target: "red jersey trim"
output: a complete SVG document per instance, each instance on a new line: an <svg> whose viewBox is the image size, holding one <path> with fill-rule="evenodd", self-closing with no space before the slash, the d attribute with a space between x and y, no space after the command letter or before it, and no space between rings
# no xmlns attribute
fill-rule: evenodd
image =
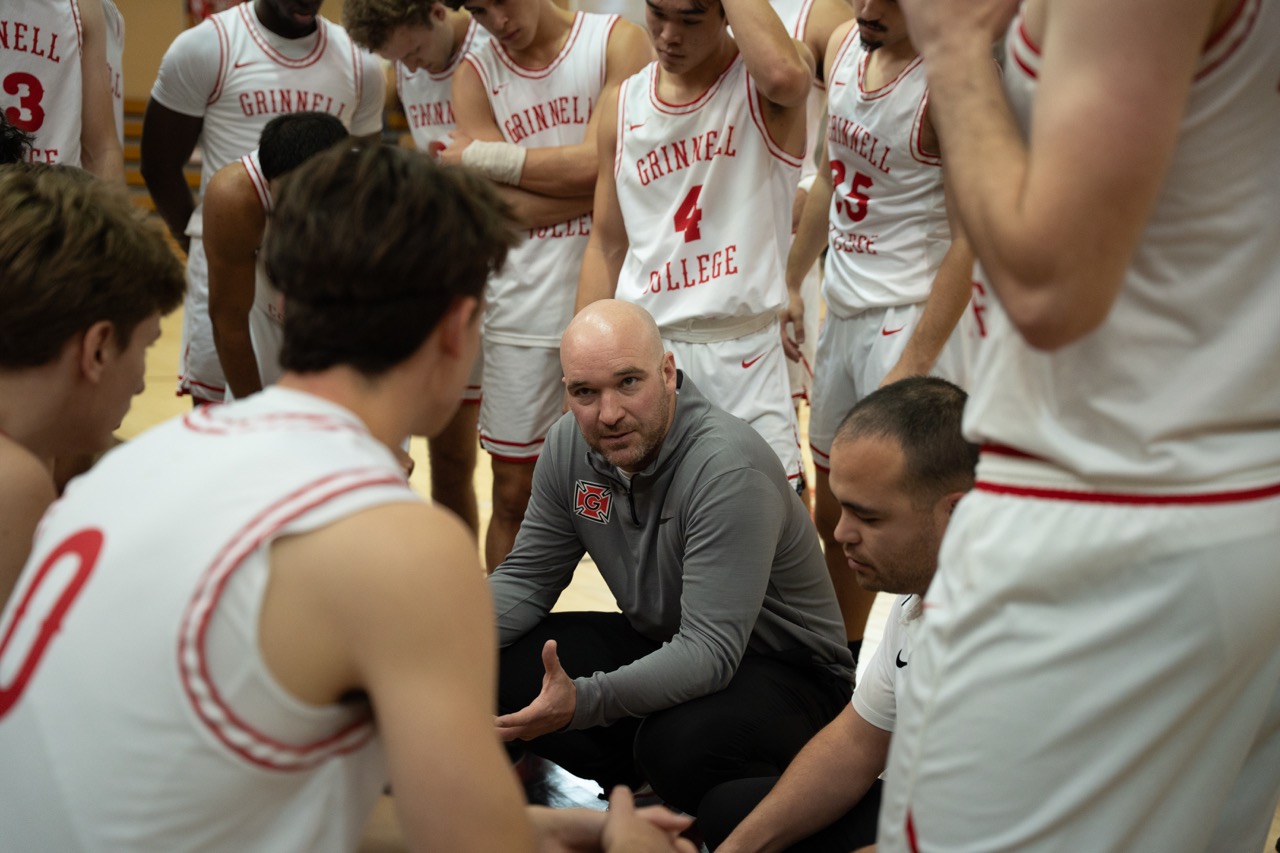
<svg viewBox="0 0 1280 853"><path fill-rule="evenodd" d="M942 160L939 155L926 152L923 146L923 134L926 122L929 97L927 88L919 103L914 117L909 149L913 159L925 166L942 167Z"/></svg>
<svg viewBox="0 0 1280 853"><path fill-rule="evenodd" d="M245 3L235 7L244 23L250 36L262 52L275 63L284 67L296 69L308 67L318 62L327 47L328 39L328 22L321 16L316 16L317 34L316 44L308 54L298 59L290 58L274 48L258 28L258 23L250 10L252 3Z"/></svg>
<svg viewBox="0 0 1280 853"><path fill-rule="evenodd" d="M577 12L569 34L562 49L547 65L540 68L527 67L523 65L510 56L506 50L498 40L491 38L491 43L495 57L512 72L521 77L528 79L542 79L553 73L566 59L574 47L583 27L585 13Z"/></svg>
<svg viewBox="0 0 1280 853"><path fill-rule="evenodd" d="M749 73L744 73L746 89L746 94L751 116L763 139L770 154L786 165L801 169L805 155L803 151L799 154L793 154L787 151L773 137L767 123L760 104L763 96L757 89L753 79Z"/></svg>
<svg viewBox="0 0 1280 853"><path fill-rule="evenodd" d="M530 448L544 444L545 438L536 439L535 441L521 443L501 440L492 437L482 432L479 440L512 448Z"/></svg>
<svg viewBox="0 0 1280 853"><path fill-rule="evenodd" d="M1280 496L1280 484L1250 489L1192 494L1157 494L1090 492L1074 490L1016 486L979 481L975 485L975 489L989 493L1041 499L1093 503L1133 505L1203 505L1255 501Z"/></svg>
<svg viewBox="0 0 1280 853"><path fill-rule="evenodd" d="M479 26L475 19L470 19L462 44L457 53L444 69L437 74L427 70L426 73L431 80L438 82L443 82L450 79L460 65L469 50ZM419 72L409 73L400 62L395 63L406 79Z"/></svg>
<svg viewBox="0 0 1280 853"><path fill-rule="evenodd" d="M358 720L319 741L301 745L286 744L258 731L239 718L223 699L210 676L204 651L210 619L228 582L247 557L284 526L309 511L349 492L374 486L404 484L404 480L379 469L356 469L331 474L296 490L260 512L230 540L205 571L183 618L177 653L183 689L193 710L209 731L230 751L251 763L271 770L296 771L307 769L331 757L357 750L373 738L374 730L370 719Z"/></svg>
<svg viewBox="0 0 1280 853"><path fill-rule="evenodd" d="M1203 55L1204 64L1197 72L1193 80L1197 82L1209 75L1233 56L1252 33L1261 12L1261 0L1241 0L1227 22L1210 38L1206 45ZM1229 44L1225 42L1228 37L1232 38Z"/></svg>
<svg viewBox="0 0 1280 853"><path fill-rule="evenodd" d="M616 137L613 170L615 185L620 175L623 151L624 135L626 131L625 112L628 91L630 87L625 83L618 88L616 124Z"/></svg>
<svg viewBox="0 0 1280 853"><path fill-rule="evenodd" d="M862 100L866 102L882 99L891 94L898 84L918 69L922 69L922 58L918 56L899 72L894 78L877 89L872 90L867 87L866 80L866 72L871 52L867 51L860 56L857 67L857 88Z"/></svg>
<svg viewBox="0 0 1280 853"><path fill-rule="evenodd" d="M219 62L215 85L207 101L207 105L212 105L220 99L224 88L229 64L230 48L229 37L222 22L219 17L215 16L207 19L213 27L218 40L219 56Z"/></svg>
<svg viewBox="0 0 1280 853"><path fill-rule="evenodd" d="M241 164L246 171L260 203L264 211L268 213L272 210L273 202L268 182L261 172L252 154L246 154L241 159Z"/></svg>
<svg viewBox="0 0 1280 853"><path fill-rule="evenodd" d="M855 23L846 34L837 51L832 67L832 72L831 76L835 77L836 73L845 57L854 44L860 34Z"/></svg>
<svg viewBox="0 0 1280 853"><path fill-rule="evenodd" d="M658 84L661 67L657 61L651 63L652 72L650 76L650 96L651 104L657 112L672 115L685 115L696 111L706 104L717 92L732 71L741 60L741 56L738 52L724 69L716 80L694 100L684 104L675 104L664 101L658 94Z"/></svg>
<svg viewBox="0 0 1280 853"><path fill-rule="evenodd" d="M74 25L76 29L78 48L83 52L83 32L80 9L79 0L72 0L71 4L71 11Z"/></svg>

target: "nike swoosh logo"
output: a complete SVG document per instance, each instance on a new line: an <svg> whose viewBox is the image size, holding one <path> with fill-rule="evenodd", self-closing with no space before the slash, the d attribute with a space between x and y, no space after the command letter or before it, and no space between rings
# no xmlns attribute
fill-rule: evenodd
<svg viewBox="0 0 1280 853"><path fill-rule="evenodd" d="M901 655L901 650L897 654L895 661L897 668L904 668L909 662L902 660Z"/></svg>
<svg viewBox="0 0 1280 853"><path fill-rule="evenodd" d="M659 522L660 526L671 520L675 516L671 516L667 517L660 517Z"/></svg>
<svg viewBox="0 0 1280 853"><path fill-rule="evenodd" d="M255 60L249 60L251 61L239 62L233 64L233 69L239 69L255 63Z"/></svg>
<svg viewBox="0 0 1280 853"><path fill-rule="evenodd" d="M882 329L881 334L885 336L889 336L900 332L905 329L905 325L895 329Z"/></svg>
<svg viewBox="0 0 1280 853"><path fill-rule="evenodd" d="M752 366L765 356L761 354L750 360L743 360L741 363L742 368L747 369Z"/></svg>
<svg viewBox="0 0 1280 853"><path fill-rule="evenodd" d="M629 131L634 131L639 128L644 126L645 122L634 124L629 124L628 127Z"/></svg>

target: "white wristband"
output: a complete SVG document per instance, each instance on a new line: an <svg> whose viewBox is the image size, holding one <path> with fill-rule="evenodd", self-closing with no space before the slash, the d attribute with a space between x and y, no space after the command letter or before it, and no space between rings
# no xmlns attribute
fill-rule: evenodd
<svg viewBox="0 0 1280 853"><path fill-rule="evenodd" d="M462 151L462 161L463 165L476 171L495 181L510 185L518 185L527 153L524 148L514 144L505 142L473 141Z"/></svg>

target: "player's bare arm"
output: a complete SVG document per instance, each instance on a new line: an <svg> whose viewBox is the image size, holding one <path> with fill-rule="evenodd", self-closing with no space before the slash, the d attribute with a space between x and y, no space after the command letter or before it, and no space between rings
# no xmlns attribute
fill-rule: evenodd
<svg viewBox="0 0 1280 853"><path fill-rule="evenodd" d="M236 161L218 171L211 179L205 193L203 208L203 238L208 265L209 311L217 354L228 383L235 397L242 398L262 389L259 367L252 345L249 318L255 299L257 252L266 223L264 213L248 175L241 163Z"/></svg>
<svg viewBox="0 0 1280 853"><path fill-rule="evenodd" d="M1082 338L1100 324L1110 310L1170 164L1200 50L1218 23L1237 4L1223 0L1138 0L1118 6L1101 0L1031 0L1023 11L1029 36L1043 51L1039 90L1028 143L1016 126L990 58L990 45L1003 33L1018 4L1012 0L903 0L912 39L927 67L933 118L947 153L962 223L1012 322L1031 346L1052 350Z"/></svg>
<svg viewBox="0 0 1280 853"><path fill-rule="evenodd" d="M588 120L582 143L573 145L526 149L517 185L526 191L554 197L579 197L593 193L597 171L596 129L599 121L599 103ZM469 64L463 63L454 74L453 102L457 124L452 143L441 152L441 162L461 164L463 152L473 140L496 142L506 141L494 118L480 75ZM601 99L651 60L652 52L646 37L639 27L620 18L610 34L606 55L606 74Z"/></svg>
<svg viewBox="0 0 1280 853"><path fill-rule="evenodd" d="M153 98L148 101L145 114L141 142L141 173L157 209L173 237L185 251L190 246L185 231L195 204L191 189L186 180L184 169L193 152L203 125L203 117L183 115L162 105Z"/></svg>
<svg viewBox="0 0 1280 853"><path fill-rule="evenodd" d="M534 842L518 785L492 728L497 656L491 610L473 540L460 521L438 508L416 503L385 505L350 517L318 531L278 541L272 552L272 578L263 602L261 640L265 660L286 689L306 703L332 703L355 689L368 694L384 741L400 820L412 848L477 852L534 850ZM466 766L464 774L441 771Z"/></svg>
<svg viewBox="0 0 1280 853"><path fill-rule="evenodd" d="M82 87L81 130L81 166L102 179L124 183L123 155L116 127L106 57L106 24L100 0L81 0L79 7L83 41L81 61Z"/></svg>
<svg viewBox="0 0 1280 853"><path fill-rule="evenodd" d="M589 194L573 197L557 197L545 196L516 187L501 185L495 185L498 195L511 206L519 223L528 228L550 227L591 212L594 198Z"/></svg>
<svg viewBox="0 0 1280 853"><path fill-rule="evenodd" d="M850 704L806 745L791 763L771 791L742 822L717 850L726 853L771 853L782 850L830 825L856 805L886 766L891 733L873 725L860 716Z"/></svg>
<svg viewBox="0 0 1280 853"><path fill-rule="evenodd" d="M595 193L592 231L585 250L580 272L575 313L591 302L614 297L622 265L629 247L629 241L617 196L614 174L617 134L618 89L603 94L597 112L601 120L598 130L599 170Z"/></svg>
<svg viewBox="0 0 1280 853"><path fill-rule="evenodd" d="M29 554L37 525L44 513L57 497L50 470L25 448L9 438L0 434L0 610L4 607Z"/></svg>
<svg viewBox="0 0 1280 853"><path fill-rule="evenodd" d="M909 376L928 375L967 307L971 296L974 260L973 251L960 223L950 189L947 169L944 160L944 189L951 240L932 282L919 320L898 361L881 382L882 387ZM928 152L941 152L927 112L923 129L922 148Z"/></svg>
<svg viewBox="0 0 1280 853"><path fill-rule="evenodd" d="M723 0L724 14L733 30L733 38L742 54L742 59L763 100L775 109L764 110L770 131L781 131L791 126L787 121L774 124L772 118L791 118L792 110L800 116L800 127L804 128L804 112L814 74L814 59L807 46L791 37L767 0ZM800 144L804 146L802 130Z"/></svg>
<svg viewBox="0 0 1280 853"><path fill-rule="evenodd" d="M801 357L800 344L804 342L804 304L801 292L802 281L828 243L829 212L833 190L830 170L827 164L827 144L824 136L819 149L819 165L806 199L802 213L794 234L786 265L786 281L789 303L783 314L781 328L784 352L791 361L799 361Z"/></svg>
<svg viewBox="0 0 1280 853"><path fill-rule="evenodd" d="M827 63L828 47L837 28L851 21L855 14L846 0L814 0L810 9L802 40L814 57L815 73L819 81L825 81L827 77ZM838 40L833 47L840 45Z"/></svg>

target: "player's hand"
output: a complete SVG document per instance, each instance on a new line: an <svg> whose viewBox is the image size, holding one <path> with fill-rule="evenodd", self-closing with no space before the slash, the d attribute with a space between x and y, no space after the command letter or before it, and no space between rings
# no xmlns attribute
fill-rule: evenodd
<svg viewBox="0 0 1280 853"><path fill-rule="evenodd" d="M561 666L556 652L557 646L556 641L548 640L542 649L542 660L545 670L541 692L531 703L521 710L495 718L495 725L501 738L505 741L534 739L542 735L562 730L571 722L576 708L576 686Z"/></svg>
<svg viewBox="0 0 1280 853"><path fill-rule="evenodd" d="M804 321L804 302L799 292L789 290L789 302L788 307L782 310L779 315L781 330L782 345L787 358L794 362L800 362L801 356L800 345L805 342Z"/></svg>
<svg viewBox="0 0 1280 853"><path fill-rule="evenodd" d="M458 166L462 165L462 153L472 142L473 138L463 132L455 130L448 133L450 142L437 152L437 159L444 164Z"/></svg>
<svg viewBox="0 0 1280 853"><path fill-rule="evenodd" d="M922 56L952 46L969 45L976 41L984 46L992 45L1005 34L1022 0L901 0L900 4L905 16L911 43Z"/></svg>
<svg viewBox="0 0 1280 853"><path fill-rule="evenodd" d="M692 822L684 817L684 824L680 827L681 817L662 808L669 817L660 818L666 825L657 822L658 817L652 809L636 810L632 793L626 786L617 786L611 793L609 800L610 805L603 832L603 850L607 853L697 853L697 849L689 839L681 838L679 834Z"/></svg>
<svg viewBox="0 0 1280 853"><path fill-rule="evenodd" d="M917 364L909 361L903 356L883 379L878 387L884 387L900 380L914 376L927 376L932 368L932 364Z"/></svg>

